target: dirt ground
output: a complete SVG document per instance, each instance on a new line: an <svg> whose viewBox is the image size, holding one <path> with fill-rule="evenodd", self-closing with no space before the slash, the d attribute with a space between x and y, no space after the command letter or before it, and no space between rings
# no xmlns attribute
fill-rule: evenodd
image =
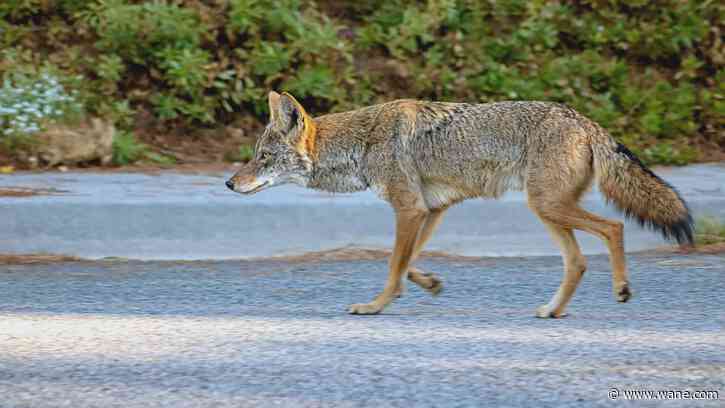
<svg viewBox="0 0 725 408"><path fill-rule="evenodd" d="M246 261L274 261L300 264L324 262L355 261L380 261L388 259L391 251L375 249L352 247L344 247L325 251L309 252L301 255L289 256L282 256L270 258L255 258ZM45 264L73 261L83 261L83 258L54 254L0 254L0 265ZM653 256L666 254L685 255L714 255L725 254L725 242L689 247L670 245L666 245L653 250L637 253L641 255L648 254ZM424 260L431 260L455 262L482 262L489 258L455 255L440 251L424 251L419 257Z"/></svg>

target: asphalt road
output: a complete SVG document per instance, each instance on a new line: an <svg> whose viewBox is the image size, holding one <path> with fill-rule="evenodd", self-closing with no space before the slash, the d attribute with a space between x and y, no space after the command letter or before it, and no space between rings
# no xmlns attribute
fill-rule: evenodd
<svg viewBox="0 0 725 408"><path fill-rule="evenodd" d="M560 259L555 257L464 260L423 260L422 267L440 274L446 287L436 299L414 287L382 316L354 316L344 313L349 303L369 301L385 281L385 261L358 261L291 264L279 261L149 262L90 261L37 265L0 265L0 408L33 407L328 407L597 406L627 405L623 393L630 389L719 391L720 401L669 401L666 406L723 406L725 395L725 257L710 255L629 254L634 299L626 304L616 304L611 293L609 268L605 256L591 256L587 273L565 319L534 319L534 310L554 293L561 275ZM616 402L607 397L612 386L621 391ZM659 406L663 401L639 402L635 405Z"/></svg>
<svg viewBox="0 0 725 408"><path fill-rule="evenodd" d="M71 172L67 173L27 172L0 176L0 254L54 253L89 258L120 257L149 260L187 260L245 258L300 254L349 246L390 249L394 235L394 217L391 207L369 191L353 194L331 194L288 185L273 188L252 196L243 196L229 191L223 184L236 169L231 167L226 172L193 175L167 171L156 174ZM525 193L511 191L498 200L468 200L450 209L426 248L460 255L477 256L559 256L559 249L542 224L528 207ZM658 169L654 170L679 190L696 217L707 214L725 219L725 163ZM625 224L625 249L632 252L656 248L664 243L659 235L640 228L635 221ZM598 215L614 219L624 218L611 206L605 204L600 194L594 191L584 197L583 206ZM597 238L587 233L576 233L584 254L605 254L606 246ZM31 196L3 196L2 190L39 193Z"/></svg>

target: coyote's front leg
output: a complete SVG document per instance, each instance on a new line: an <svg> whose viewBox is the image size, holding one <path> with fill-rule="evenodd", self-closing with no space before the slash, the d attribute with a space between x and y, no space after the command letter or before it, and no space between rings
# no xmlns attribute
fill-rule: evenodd
<svg viewBox="0 0 725 408"><path fill-rule="evenodd" d="M377 296L371 303L361 304L354 304L350 306L349 312L353 314L377 314L393 300L400 291L401 279L403 274L407 271L420 229L427 215L427 211L416 209L396 210L396 236L394 249L390 261L389 269L390 268L388 280L382 293Z"/></svg>
<svg viewBox="0 0 725 408"><path fill-rule="evenodd" d="M408 270L407 277L408 280L414 283L434 296L437 296L443 289L442 281L433 273L425 272L411 265ZM394 297L399 298L404 294L405 289L405 285L401 283L398 289L394 294ZM411 256L409 263L413 263L415 261L415 257Z"/></svg>
<svg viewBox="0 0 725 408"><path fill-rule="evenodd" d="M427 216L419 234L409 263L415 262L426 244L441 221L444 214L448 207L446 206L441 208L431 209ZM440 279L435 275L431 273L426 273L415 267L409 266L407 277L412 282L413 282L434 296L439 294L443 287ZM400 289L395 297L401 297L403 290L403 285L401 284Z"/></svg>
<svg viewBox="0 0 725 408"><path fill-rule="evenodd" d="M442 291L443 287L442 281L434 274L428 272L424 272L419 269L414 267L410 267L408 273L408 280L414 283L434 296L438 295Z"/></svg>

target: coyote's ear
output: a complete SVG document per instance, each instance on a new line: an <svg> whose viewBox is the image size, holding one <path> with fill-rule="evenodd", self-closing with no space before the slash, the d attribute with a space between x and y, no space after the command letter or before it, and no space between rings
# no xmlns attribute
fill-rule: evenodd
<svg viewBox="0 0 725 408"><path fill-rule="evenodd" d="M290 130L296 126L298 131L289 135L295 139L290 141L292 141L295 145L300 153L310 155L314 154L316 130L313 119L307 113L300 103L289 93L283 92L279 99L279 108L277 111L275 119L277 124L283 129Z"/></svg>
<svg viewBox="0 0 725 408"><path fill-rule="evenodd" d="M301 130L305 125L304 120L306 112L299 102L291 95L289 93L283 92L281 96L278 96L279 100L277 110L274 116L275 121L279 128L285 131L290 131L295 125Z"/></svg>
<svg viewBox="0 0 725 408"><path fill-rule="evenodd" d="M281 97L278 93L274 91L270 91L268 95L268 101L270 118L269 122L276 122L280 105L280 101Z"/></svg>

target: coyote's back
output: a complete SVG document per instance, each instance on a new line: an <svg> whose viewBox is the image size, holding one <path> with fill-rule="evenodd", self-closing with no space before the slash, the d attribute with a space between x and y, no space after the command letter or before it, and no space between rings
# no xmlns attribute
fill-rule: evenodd
<svg viewBox="0 0 725 408"><path fill-rule="evenodd" d="M531 136L535 134L537 125L543 120L549 108L545 103L503 102L490 104L423 103L414 106L417 110L411 135L401 138L400 155L409 159L409 172L412 177L419 176L422 189L431 208L450 205L462 199L479 196L486 197L498 197L506 191L512 189L521 189L525 186L529 147L535 141Z"/></svg>
<svg viewBox="0 0 725 408"><path fill-rule="evenodd" d="M408 177L419 182L429 208L448 206L463 199L475 197L498 197L510 189L539 191L556 190L568 185L577 196L586 191L594 180L598 179L601 193L628 216L634 217L642 224L660 230L664 236L682 242L692 242L691 220L686 204L674 189L651 171L630 151L595 123L567 106L555 103L518 101L476 104L399 101L397 108L410 116L407 126L391 147ZM546 173L549 177L543 179L538 175Z"/></svg>

